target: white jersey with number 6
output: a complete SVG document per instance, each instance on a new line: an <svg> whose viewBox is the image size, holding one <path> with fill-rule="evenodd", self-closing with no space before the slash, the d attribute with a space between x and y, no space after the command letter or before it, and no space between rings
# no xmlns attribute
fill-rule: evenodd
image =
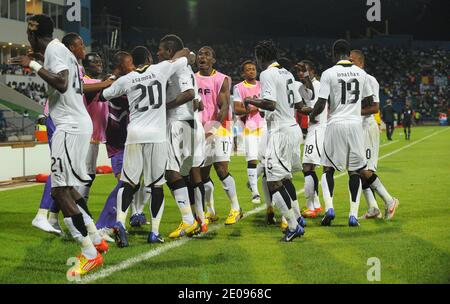
<svg viewBox="0 0 450 304"><path fill-rule="evenodd" d="M328 124L345 121L353 121L362 122L361 109L361 103L362 99L373 95L372 89L368 82L367 73L347 60L341 60L334 66L323 72L320 82L320 89L318 98L329 99L329 113Z"/></svg>
<svg viewBox="0 0 450 304"><path fill-rule="evenodd" d="M187 59L183 57L173 61L165 61L158 64L143 67L120 78L107 89L103 91L103 97L108 100L124 95L127 95L129 101L130 119L126 144L155 143L159 143L166 142L166 88L168 79L175 73L187 66Z"/></svg>
<svg viewBox="0 0 450 304"><path fill-rule="evenodd" d="M292 74L275 62L269 66L266 70L262 72L260 76L261 90L261 98L276 102L276 107L274 111L266 111L266 116L265 116L268 126L269 133L275 127L279 127L283 125L289 125L296 124L295 115L295 104L300 102L301 98L299 93L295 86L295 80Z"/></svg>

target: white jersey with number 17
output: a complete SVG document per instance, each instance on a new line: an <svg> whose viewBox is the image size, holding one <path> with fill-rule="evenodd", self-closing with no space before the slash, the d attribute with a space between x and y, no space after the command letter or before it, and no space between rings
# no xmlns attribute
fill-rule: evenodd
<svg viewBox="0 0 450 304"><path fill-rule="evenodd" d="M349 121L362 122L361 109L361 103L362 99L373 95L372 89L368 82L367 73L347 60L341 60L334 66L323 72L320 82L320 89L318 98L329 99L329 112L328 125L337 122Z"/></svg>
<svg viewBox="0 0 450 304"><path fill-rule="evenodd" d="M172 75L187 65L187 59L183 57L173 61L165 61L158 64L143 67L120 78L107 89L103 91L103 97L108 100L124 95L128 97L130 113L130 119L127 130L128 131L126 144L161 143L166 141L166 88L168 80Z"/></svg>

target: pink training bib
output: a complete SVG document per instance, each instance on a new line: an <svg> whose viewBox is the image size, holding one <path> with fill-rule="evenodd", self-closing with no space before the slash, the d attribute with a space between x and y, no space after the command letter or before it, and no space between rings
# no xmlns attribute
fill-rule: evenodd
<svg viewBox="0 0 450 304"><path fill-rule="evenodd" d="M244 102L245 98L250 97L254 97L259 98L261 91L260 82L256 80L256 85L249 84L245 80L236 85L236 88L241 98L242 102ZM264 120L261 116L259 111L252 113L248 114L245 123L245 127L251 130L253 130L263 127Z"/></svg>
<svg viewBox="0 0 450 304"><path fill-rule="evenodd" d="M107 125L108 118L109 112L108 107L108 103L98 101L100 93L99 93L92 97L89 101L85 95L83 96L85 105L88 112L92 120L93 126L93 132L92 136L91 141L98 143L106 143L106 137L105 133ZM98 80L89 78L85 76L83 79L83 83L88 84L92 84L101 82Z"/></svg>
<svg viewBox="0 0 450 304"><path fill-rule="evenodd" d="M199 89L199 94L204 105L204 109L201 113L201 119L204 126L212 122L217 121L217 115L219 111L219 103L218 99L220 91L224 82L225 78L228 78L229 83L229 87L227 89L229 93L231 86L231 79L230 77L214 70L211 76L203 76L198 73L195 74L197 85ZM222 125L225 128L229 129L231 125L232 114L229 109L227 118Z"/></svg>

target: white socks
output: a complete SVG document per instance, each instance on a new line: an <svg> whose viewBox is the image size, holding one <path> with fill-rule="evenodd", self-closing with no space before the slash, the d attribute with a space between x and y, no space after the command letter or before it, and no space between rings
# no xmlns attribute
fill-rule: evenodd
<svg viewBox="0 0 450 304"><path fill-rule="evenodd" d="M204 224L205 222L204 210L203 205L203 196L201 192L200 187L195 187L194 189L195 205L194 203L195 211L195 212L197 216L201 222L201 224Z"/></svg>
<svg viewBox="0 0 450 304"><path fill-rule="evenodd" d="M393 198L392 197L385 188L378 177L377 177L370 186L373 190L377 192L378 195L382 198L385 203L386 206L390 206L393 202Z"/></svg>
<svg viewBox="0 0 450 304"><path fill-rule="evenodd" d="M208 182L204 183L205 195L205 202L207 206L207 212L211 213L213 215L217 214L216 213L214 207L214 185L210 179Z"/></svg>
<svg viewBox="0 0 450 304"><path fill-rule="evenodd" d="M141 186L139 190L135 193L133 201L130 206L131 212L132 215L136 214L140 214L144 212L145 204L149 201L151 196L151 192L149 188L146 187L141 184Z"/></svg>
<svg viewBox="0 0 450 304"><path fill-rule="evenodd" d="M298 224L294 213L292 208L288 209L287 205L280 192L281 190L276 192L275 192L272 197L274 205L279 209L281 213L286 219L288 223L289 227L291 231L295 230ZM290 199L288 193L286 192L286 196ZM284 188L283 190L286 191Z"/></svg>
<svg viewBox="0 0 450 304"><path fill-rule="evenodd" d="M378 205L371 188L367 188L362 190L368 207L370 210L370 208L374 208L379 209Z"/></svg>
<svg viewBox="0 0 450 304"><path fill-rule="evenodd" d="M36 217L41 217L47 219L48 211L48 209L39 209L36 215Z"/></svg>
<svg viewBox="0 0 450 304"><path fill-rule="evenodd" d="M259 195L258 187L257 184L258 176L257 172L257 168L247 168L248 177L248 181L252 192L252 196Z"/></svg>
<svg viewBox="0 0 450 304"><path fill-rule="evenodd" d="M187 187L185 185L185 187L177 189L173 191L172 192L179 209L181 213L183 222L187 224L191 225L194 223L194 219L191 208L189 199L189 195Z"/></svg>
<svg viewBox="0 0 450 304"><path fill-rule="evenodd" d="M328 186L327 180L326 178L326 174L322 174L321 181L322 191L325 207L325 212L329 210L327 209L333 208L333 198L330 193Z"/></svg>
<svg viewBox="0 0 450 304"><path fill-rule="evenodd" d="M352 195L349 187L350 201L350 211L349 216L353 216L356 218L358 218L358 213L360 201L361 193L362 191L361 180L359 180L359 184L358 191L356 197L356 201L352 201Z"/></svg>
<svg viewBox="0 0 450 304"><path fill-rule="evenodd" d="M306 200L306 205L309 210L314 210L315 208L314 203L315 197L314 180L312 176L310 175L305 176L304 192Z"/></svg>
<svg viewBox="0 0 450 304"><path fill-rule="evenodd" d="M230 200L232 209L238 211L240 210L240 208L237 196L236 189L234 178L229 174L225 179L221 181L224 189L227 195Z"/></svg>
<svg viewBox="0 0 450 304"><path fill-rule="evenodd" d="M79 243L81 247L82 253L86 258L91 259L95 258L97 255L97 251L93 244L92 240L89 236L83 237L76 227L74 225L71 217L68 217L63 219L70 232L73 238Z"/></svg>
<svg viewBox="0 0 450 304"><path fill-rule="evenodd" d="M165 201L163 200L162 204L155 218L153 215L152 216L152 220L151 222L152 228L152 232L156 234L157 235L159 235L159 228L161 220L163 214ZM151 210L151 205L150 207L150 213L151 215L152 213Z"/></svg>
<svg viewBox="0 0 450 304"><path fill-rule="evenodd" d="M88 234L94 244L99 244L102 240L101 236L99 234L95 224L93 221L93 220L86 212L83 208L79 207L79 209L83 217L84 222L88 232Z"/></svg>

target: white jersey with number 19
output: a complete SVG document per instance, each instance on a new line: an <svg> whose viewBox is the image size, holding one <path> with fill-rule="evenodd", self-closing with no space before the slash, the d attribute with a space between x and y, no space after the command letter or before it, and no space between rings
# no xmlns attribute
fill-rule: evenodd
<svg viewBox="0 0 450 304"><path fill-rule="evenodd" d="M365 71L346 60L341 60L334 66L323 72L320 82L320 89L318 98L329 99L329 112L328 125L336 122L351 121L362 122L361 109L361 103L362 99L373 95L372 89L368 82L368 77Z"/></svg>
<svg viewBox="0 0 450 304"><path fill-rule="evenodd" d="M161 143L166 141L166 88L168 79L175 73L181 69L185 68L187 64L187 59L183 57L173 61L165 61L158 64L143 67L120 78L107 89L103 91L103 97L108 100L124 95L128 97L130 113L130 119L126 144Z"/></svg>
<svg viewBox="0 0 450 304"><path fill-rule="evenodd" d="M58 39L54 39L48 45L45 52L44 64L44 68L50 72L56 74L66 70L68 71L68 86L66 92L62 93L50 86L48 92L49 113L58 130L73 134L92 134L92 121L87 111L83 101L83 89L79 71L79 67L74 56Z"/></svg>

